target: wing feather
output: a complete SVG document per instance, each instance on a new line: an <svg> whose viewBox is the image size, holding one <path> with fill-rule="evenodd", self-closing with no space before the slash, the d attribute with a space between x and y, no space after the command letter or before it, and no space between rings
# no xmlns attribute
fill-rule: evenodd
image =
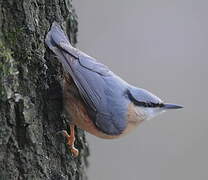
<svg viewBox="0 0 208 180"><path fill-rule="evenodd" d="M98 62L93 58L78 50L72 47L68 39L64 33L61 28L57 23L53 23L51 29L48 33L46 37L46 43L51 50L57 55L59 60L62 64L66 72L70 74L74 81L77 87L82 98L87 105L91 110L90 112L93 112L94 119L92 119L94 123L99 129L108 134L119 134L123 131L126 126L126 123L124 117L119 117L119 118L112 116L112 112L111 108L108 103L109 102L113 103L113 101L109 99L108 95L106 93L110 87L109 88L107 84L106 77L113 81L114 77L112 72L108 68L108 67ZM123 108L125 107L122 103L118 106L122 108L122 116L124 113Z"/></svg>

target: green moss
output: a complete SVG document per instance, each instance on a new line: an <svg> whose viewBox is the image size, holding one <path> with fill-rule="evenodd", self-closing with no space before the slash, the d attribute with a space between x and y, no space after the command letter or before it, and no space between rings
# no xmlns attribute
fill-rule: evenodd
<svg viewBox="0 0 208 180"><path fill-rule="evenodd" d="M10 49L6 48L1 40L0 41L0 57L8 59L11 59L12 55L12 53Z"/></svg>
<svg viewBox="0 0 208 180"><path fill-rule="evenodd" d="M7 76L11 74L11 75L15 75L17 73L17 69L16 67L17 63L14 61L13 56L12 58L13 52L8 48L6 48L6 45L5 47L3 43L0 39L0 75L1 75L0 77Z"/></svg>
<svg viewBox="0 0 208 180"><path fill-rule="evenodd" d="M17 65L12 56L13 54L13 53L10 49L5 46L2 40L0 40L0 100L2 100L6 98L8 98L12 92L11 88L8 87L12 85L14 78L12 77L14 77L18 74ZM10 80L12 81L9 81Z"/></svg>
<svg viewBox="0 0 208 180"><path fill-rule="evenodd" d="M24 28L20 27L22 28L16 29L12 29L9 31L5 33L4 34L4 38L8 45L12 46L11 47L15 45L18 41L18 37L23 37L20 35L22 35Z"/></svg>
<svg viewBox="0 0 208 180"><path fill-rule="evenodd" d="M1 77L4 75L8 75L9 73L9 72L8 69L9 71L8 63L10 60L11 58L12 60L12 51L4 46L2 41L0 39L0 60L1 58L0 65L0 73Z"/></svg>

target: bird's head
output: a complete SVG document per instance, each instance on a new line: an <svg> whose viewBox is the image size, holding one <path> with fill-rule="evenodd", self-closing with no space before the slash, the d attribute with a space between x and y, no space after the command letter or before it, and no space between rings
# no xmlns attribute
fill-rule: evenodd
<svg viewBox="0 0 208 180"><path fill-rule="evenodd" d="M132 87L129 89L128 90L128 96L131 101L135 106L136 110L136 112L139 116L143 118L143 120L148 120L163 112L165 112L166 110L175 109L179 109L184 107L178 105L172 104L167 104L165 103L159 98L153 94L144 89Z"/></svg>

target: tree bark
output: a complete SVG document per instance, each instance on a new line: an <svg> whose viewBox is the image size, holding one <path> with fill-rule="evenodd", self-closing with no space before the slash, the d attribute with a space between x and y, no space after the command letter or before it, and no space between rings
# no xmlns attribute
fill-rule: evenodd
<svg viewBox="0 0 208 180"><path fill-rule="evenodd" d="M85 171L87 164L87 157L89 153L86 141L85 136L82 130L76 129L77 134L76 145L80 152L79 157L73 158L65 143L64 138L56 135L56 132L68 128L65 117L62 113L62 68L52 53L46 47L44 42L45 36L54 20L60 23L63 27L67 27L67 33L72 43L76 44L77 18L70 0L0 0L0 180L21 180L25 179L32 180L46 179L55 180L63 180L67 179L82 180L86 179Z"/></svg>

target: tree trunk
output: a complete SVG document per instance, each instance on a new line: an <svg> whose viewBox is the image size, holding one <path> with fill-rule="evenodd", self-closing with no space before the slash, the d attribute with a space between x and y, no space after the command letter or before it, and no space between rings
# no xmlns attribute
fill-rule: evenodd
<svg viewBox="0 0 208 180"><path fill-rule="evenodd" d="M73 158L65 143L64 138L56 135L56 132L68 128L65 118L62 114L62 68L51 52L46 47L44 41L45 36L49 29L52 22L55 20L68 29L67 33L72 43L76 43L77 22L75 13L70 0L0 0L0 180L21 180L25 179L32 180L46 179L55 180L69 179L80 180L86 179L85 169L87 165L86 157L88 156L88 149L85 137L82 130L76 129L77 134L76 145L80 152L79 158Z"/></svg>

